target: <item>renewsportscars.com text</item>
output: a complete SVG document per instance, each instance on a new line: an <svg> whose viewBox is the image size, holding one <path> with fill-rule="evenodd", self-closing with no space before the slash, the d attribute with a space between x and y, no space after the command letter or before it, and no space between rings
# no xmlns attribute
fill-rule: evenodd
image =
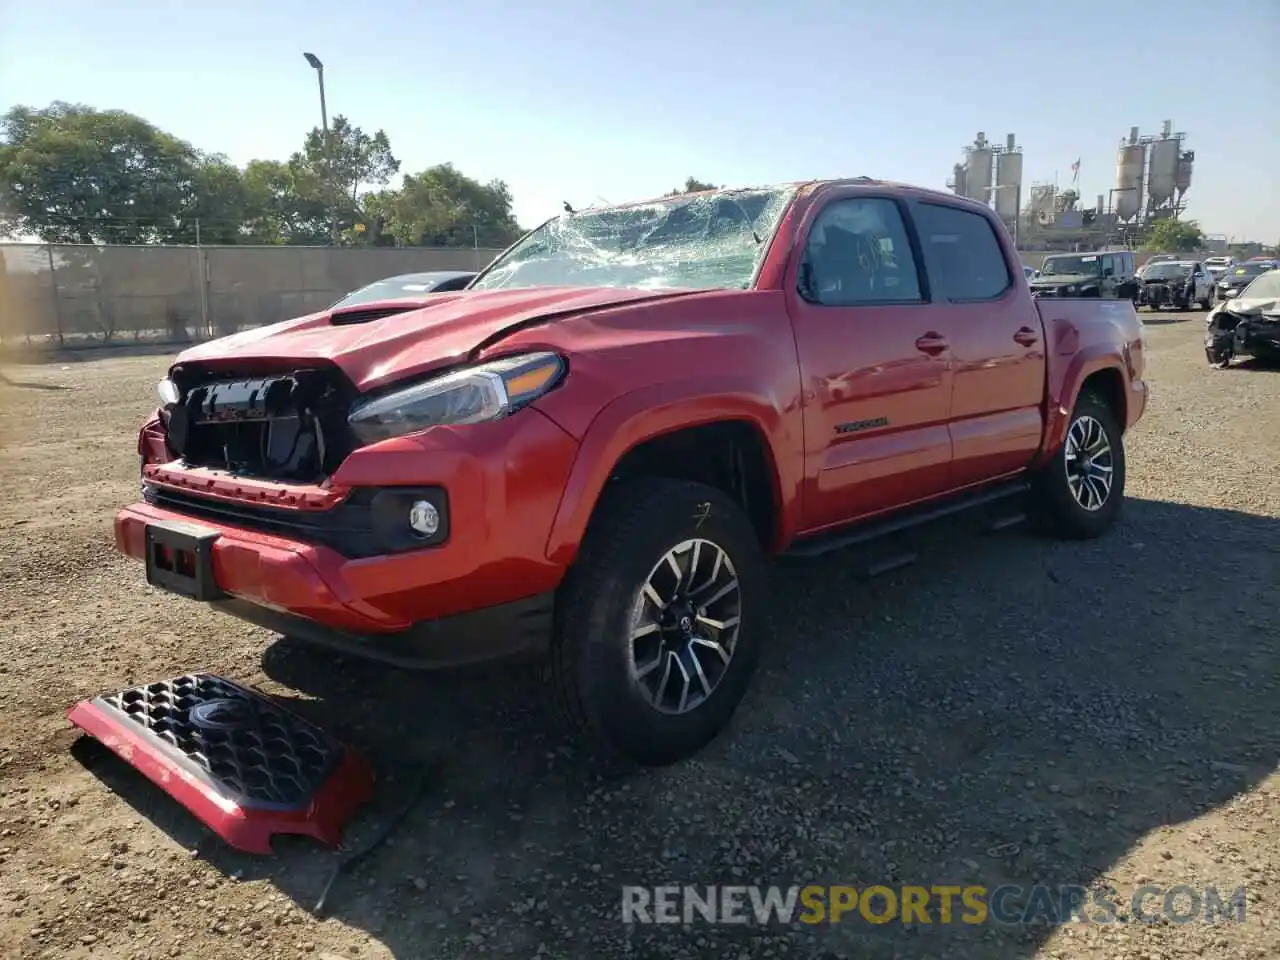
<svg viewBox="0 0 1280 960"><path fill-rule="evenodd" d="M656 887L626 886L622 888L622 921L629 924L765 924L866 922L871 923L969 924L1094 923L1169 921L1175 923L1245 921L1246 890L1242 887L1223 892L1214 887L1144 885L1123 896L1111 887L1005 885L993 888L979 885L890 886L688 886L669 885Z"/></svg>

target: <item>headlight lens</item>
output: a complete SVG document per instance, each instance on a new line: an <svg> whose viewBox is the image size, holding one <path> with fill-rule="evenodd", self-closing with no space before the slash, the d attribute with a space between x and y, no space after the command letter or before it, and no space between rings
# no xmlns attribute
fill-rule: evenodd
<svg viewBox="0 0 1280 960"><path fill-rule="evenodd" d="M157 383L157 392L162 404L166 405L178 403L181 397L180 391L177 385L170 378L166 378Z"/></svg>
<svg viewBox="0 0 1280 960"><path fill-rule="evenodd" d="M464 425L500 419L541 396L559 383L567 370L564 360L556 354L544 352L514 356L447 374L359 404L351 412L348 422L359 440L366 444L442 425Z"/></svg>

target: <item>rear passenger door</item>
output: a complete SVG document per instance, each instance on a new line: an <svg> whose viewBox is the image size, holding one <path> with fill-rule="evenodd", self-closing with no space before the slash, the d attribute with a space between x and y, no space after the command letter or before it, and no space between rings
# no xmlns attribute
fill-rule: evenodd
<svg viewBox="0 0 1280 960"><path fill-rule="evenodd" d="M992 218L982 212L944 203L917 201L912 205L937 308L950 332L953 363L950 428L952 459L948 486L954 490L1010 474L1025 467L1039 448L1044 422L1046 356L1042 324L1025 285L1015 281L1018 264L1007 259Z"/></svg>

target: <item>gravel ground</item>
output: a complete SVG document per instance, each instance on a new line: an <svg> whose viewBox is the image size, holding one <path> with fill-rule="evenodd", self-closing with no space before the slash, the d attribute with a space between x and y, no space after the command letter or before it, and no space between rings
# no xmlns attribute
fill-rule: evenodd
<svg viewBox="0 0 1280 960"><path fill-rule="evenodd" d="M674 768L604 779L546 728L523 675L412 676L298 647L145 586L141 567L115 557L109 540L112 510L136 494L134 435L167 358L124 357L11 369L0 391L0 565L0 955L16 957L584 957L1135 958L1280 956L1280 777L1277 773L1280 689L1274 605L1280 520L1280 372L1247 364L1221 373L1205 365L1199 315L1148 319L1153 406L1130 440L1129 495L1121 525L1099 542L1060 545L1016 528L991 537L930 530L920 564L863 584L853 556L779 572L780 631L731 730L695 760ZM63 710L84 696L201 668L260 685L363 749L382 776L376 802L349 825L348 840L359 845L402 804L420 768L431 768L428 790L387 847L334 885L326 920L309 914L335 855L306 841L282 840L271 859L232 853L152 786L69 728ZM620 922L621 884L1032 884L1111 884L1123 904L1142 883L1249 890L1244 924L872 925L855 916L838 925L626 926Z"/></svg>

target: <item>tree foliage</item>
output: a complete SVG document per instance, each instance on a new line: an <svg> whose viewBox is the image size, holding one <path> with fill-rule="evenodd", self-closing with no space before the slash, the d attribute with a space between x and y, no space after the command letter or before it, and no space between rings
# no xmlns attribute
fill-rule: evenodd
<svg viewBox="0 0 1280 960"><path fill-rule="evenodd" d="M123 111L102 111L57 101L42 110L17 105L0 119L0 208L4 211L6 231L32 233L49 242L92 243L137 243L166 239L175 228L183 211L189 207L201 161L192 146Z"/></svg>
<svg viewBox="0 0 1280 960"><path fill-rule="evenodd" d="M1179 220L1171 218L1157 221L1149 230L1144 245L1144 249L1156 252L1193 252L1202 248L1204 240L1202 232L1197 222L1193 220Z"/></svg>
<svg viewBox="0 0 1280 960"><path fill-rule="evenodd" d="M327 138L319 127L305 135L301 149L285 161L258 158L239 168L222 155L204 153L131 113L56 102L43 110L17 105L0 119L0 236L33 235L46 242L98 244L116 243L295 244L401 245L506 246L520 235L508 186L499 179L483 184L446 163L404 177L400 188L387 188L401 167L384 130L370 134L341 115L334 117Z"/></svg>
<svg viewBox="0 0 1280 960"><path fill-rule="evenodd" d="M670 192L665 196L674 196L711 190L720 189L717 185L707 182L700 181L693 177L688 177L683 187Z"/></svg>

